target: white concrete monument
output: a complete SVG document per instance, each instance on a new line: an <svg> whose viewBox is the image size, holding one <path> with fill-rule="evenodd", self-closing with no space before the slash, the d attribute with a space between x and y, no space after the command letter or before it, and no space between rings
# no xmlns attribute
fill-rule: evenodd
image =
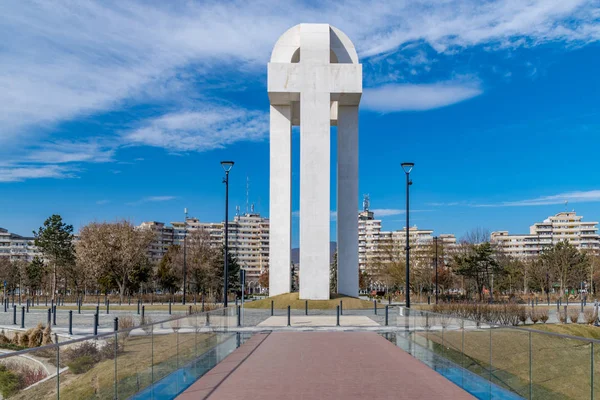
<svg viewBox="0 0 600 400"><path fill-rule="evenodd" d="M268 68L268 91L270 102L270 227L269 286L271 296L290 292L291 240L291 125L300 125L300 262L299 285L301 299L329 299L330 221L330 126L337 126L337 235L338 257L338 293L358 297L358 107L362 92L362 68L353 44L343 32L327 24L299 24L286 31L275 44Z"/></svg>

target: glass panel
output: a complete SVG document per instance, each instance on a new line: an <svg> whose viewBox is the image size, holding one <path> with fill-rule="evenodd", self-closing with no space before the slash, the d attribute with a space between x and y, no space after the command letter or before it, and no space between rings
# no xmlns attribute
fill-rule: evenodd
<svg viewBox="0 0 600 400"><path fill-rule="evenodd" d="M23 400L30 399L43 400L57 399L57 383L62 383L56 378L57 347L49 347L27 353L23 356L18 356L3 358L0 363L6 367L12 377L19 377L22 383L21 387L15 386L10 399L16 399ZM35 386L26 390L24 388L36 383L40 382ZM9 382L5 374L5 384Z"/></svg>
<svg viewBox="0 0 600 400"><path fill-rule="evenodd" d="M573 339L562 336L545 334L537 332L532 332L532 381L533 398L554 399L579 399L590 398L591 388L590 370L591 350L591 343L581 340Z"/></svg>
<svg viewBox="0 0 600 400"><path fill-rule="evenodd" d="M593 345L593 399L600 399L600 343L595 342Z"/></svg>
<svg viewBox="0 0 600 400"><path fill-rule="evenodd" d="M121 330L118 334L117 382L118 388L118 398L127 398L149 386L152 381L152 340L151 335L152 325L147 325L140 327L143 329L128 330Z"/></svg>
<svg viewBox="0 0 600 400"><path fill-rule="evenodd" d="M492 331L492 383L509 390L525 398L529 398L529 332L505 327L495 327Z"/></svg>

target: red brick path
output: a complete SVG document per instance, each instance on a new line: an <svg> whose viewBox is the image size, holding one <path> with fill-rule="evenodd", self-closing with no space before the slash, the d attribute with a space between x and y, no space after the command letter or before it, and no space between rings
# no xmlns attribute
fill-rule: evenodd
<svg viewBox="0 0 600 400"><path fill-rule="evenodd" d="M274 399L300 399L304 400L325 399L473 399L472 396L376 333L368 332L275 332L270 334L256 335L220 363L179 396L177 400L204 399L216 400L251 399L269 400Z"/></svg>

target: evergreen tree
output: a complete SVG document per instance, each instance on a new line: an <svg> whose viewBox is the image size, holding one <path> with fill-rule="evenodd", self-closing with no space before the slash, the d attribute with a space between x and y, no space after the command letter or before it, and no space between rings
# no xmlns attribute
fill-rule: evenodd
<svg viewBox="0 0 600 400"><path fill-rule="evenodd" d="M73 235L73 227L64 223L61 216L55 214L50 217L44 222L43 226L39 228L38 232L33 232L35 239L35 244L41 251L52 266L53 273L52 294L52 298L56 299L58 290L57 283L58 268L73 263L74 258Z"/></svg>

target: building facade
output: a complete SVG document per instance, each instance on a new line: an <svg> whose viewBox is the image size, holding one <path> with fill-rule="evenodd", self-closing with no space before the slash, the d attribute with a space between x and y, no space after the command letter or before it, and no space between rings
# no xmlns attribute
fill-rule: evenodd
<svg viewBox="0 0 600 400"><path fill-rule="evenodd" d="M233 220L228 222L229 253L236 258L240 267L246 270L246 278L249 285L253 286L257 285L260 275L269 267L269 220L253 211L240 215L239 208ZM185 221L178 221L172 222L170 227L161 222L143 222L138 228L151 229L156 233L156 238L149 247L148 256L153 262L160 262L170 246L175 245L183 246L185 237L192 231L203 230L209 234L211 247L220 248L224 245L224 222L203 222L195 218L186 218Z"/></svg>
<svg viewBox="0 0 600 400"><path fill-rule="evenodd" d="M5 256L9 257L11 261L21 260L31 262L35 256L41 257L41 253L34 243L35 238L31 237L26 237L9 232L5 228L0 228L0 256Z"/></svg>
<svg viewBox="0 0 600 400"><path fill-rule="evenodd" d="M406 229L394 231L382 231L382 221L375 218L374 213L369 210L369 199L366 195L363 202L363 210L358 214L359 232L359 268L361 272L366 271L378 264L384 263L392 258L397 260L404 257L406 245ZM415 260L419 258L427 257L431 258L429 253L434 240L433 230L427 230L419 229L415 226L409 228L409 237L411 252ZM451 248L456 245L456 239L454 234L440 234L437 239L446 249Z"/></svg>
<svg viewBox="0 0 600 400"><path fill-rule="evenodd" d="M600 252L600 237L598 234L597 222L586 222L582 221L583 217L576 215L575 211L570 212L561 212L531 226L529 234L511 234L507 231L497 231L491 233L491 242L499 248L506 254L518 258L525 258L535 256L539 254L546 248L551 247L561 241L567 240L571 244L578 249L586 251Z"/></svg>

